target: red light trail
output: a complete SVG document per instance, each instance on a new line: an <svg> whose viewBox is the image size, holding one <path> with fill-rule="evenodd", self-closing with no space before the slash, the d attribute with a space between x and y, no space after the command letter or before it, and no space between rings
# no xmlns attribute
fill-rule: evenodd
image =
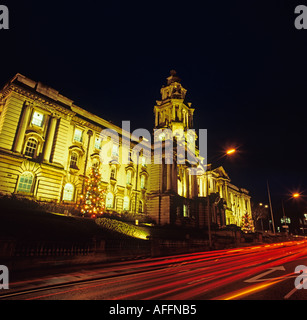
<svg viewBox="0 0 307 320"><path fill-rule="evenodd" d="M18 293L11 293L11 299L23 297L23 299L86 299L127 300L148 300L159 299L163 300L212 299L238 299L258 291L264 290L281 282L293 275L293 271L285 273L281 276L270 278L266 281L254 284L246 284L244 280L268 269L294 262L307 257L307 241L294 241L233 249L197 253L127 262L122 262L100 266L95 269L62 275L12 283L10 287ZM51 283L52 287L44 289L36 289L33 281ZM24 286L29 289L20 293L17 289ZM82 279L75 283L71 279L77 279Z"/></svg>

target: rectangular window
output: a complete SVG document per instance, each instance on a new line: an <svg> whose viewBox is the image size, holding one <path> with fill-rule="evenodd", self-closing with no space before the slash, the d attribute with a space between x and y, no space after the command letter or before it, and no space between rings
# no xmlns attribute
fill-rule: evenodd
<svg viewBox="0 0 307 320"><path fill-rule="evenodd" d="M106 197L106 208L113 208L114 198L114 197L113 193L109 192Z"/></svg>
<svg viewBox="0 0 307 320"><path fill-rule="evenodd" d="M116 168L114 167L111 168L110 178L115 180L116 178Z"/></svg>
<svg viewBox="0 0 307 320"><path fill-rule="evenodd" d="M145 189L145 187L146 179L144 175L142 175L141 178L141 184L140 182L141 186L141 189Z"/></svg>
<svg viewBox="0 0 307 320"><path fill-rule="evenodd" d="M140 199L139 204L138 211L139 213L143 213L143 203Z"/></svg>
<svg viewBox="0 0 307 320"><path fill-rule="evenodd" d="M129 170L127 171L126 180L126 184L131 184L132 177L132 173L131 170Z"/></svg>
<svg viewBox="0 0 307 320"><path fill-rule="evenodd" d="M125 211L129 211L130 207L130 199L127 195L126 197L125 195L123 205L123 210Z"/></svg>
<svg viewBox="0 0 307 320"><path fill-rule="evenodd" d="M94 145L96 149L101 150L101 146L102 142L101 138L97 137L95 137L95 145Z"/></svg>
<svg viewBox="0 0 307 320"><path fill-rule="evenodd" d="M112 156L114 156L118 157L119 148L118 145L113 144L112 151Z"/></svg>
<svg viewBox="0 0 307 320"><path fill-rule="evenodd" d="M76 128L74 134L74 141L81 142L82 142L83 132L81 129Z"/></svg>
<svg viewBox="0 0 307 320"><path fill-rule="evenodd" d="M130 150L128 156L128 161L129 163L132 162L132 153Z"/></svg>
<svg viewBox="0 0 307 320"><path fill-rule="evenodd" d="M185 203L183 206L183 217L188 217L189 216L188 207Z"/></svg>
<svg viewBox="0 0 307 320"><path fill-rule="evenodd" d="M143 155L141 158L141 164L143 167L147 167L146 163L146 159Z"/></svg>
<svg viewBox="0 0 307 320"><path fill-rule="evenodd" d="M77 169L78 167L77 168L78 157L77 153L73 152L72 152L70 160L70 168Z"/></svg>
<svg viewBox="0 0 307 320"><path fill-rule="evenodd" d="M32 123L34 125L41 127L42 127L44 116L44 115L36 111L34 111L32 118L31 124Z"/></svg>

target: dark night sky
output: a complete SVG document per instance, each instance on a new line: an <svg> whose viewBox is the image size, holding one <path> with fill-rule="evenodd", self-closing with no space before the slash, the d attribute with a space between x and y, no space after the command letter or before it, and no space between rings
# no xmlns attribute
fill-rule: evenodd
<svg viewBox="0 0 307 320"><path fill-rule="evenodd" d="M238 146L240 152L231 159L223 159L220 163L224 165L234 184L247 188L256 202L261 201L267 204L266 179L270 182L274 207L279 211L280 197L289 198L289 192L296 190L307 194L306 110L307 98L307 30L296 30L294 26L294 8L304 2L279 0L219 1L141 1L86 1L18 1L1 1L10 8L10 30L0 30L1 52L1 64L0 83L4 83L17 72L49 85L75 101L77 105L119 125L122 120L132 120L132 130L141 127L151 130L153 126L153 106L160 97L160 89L171 69L175 69L182 80L182 84L188 91L187 98L195 109L195 127L208 129L209 157L214 157L228 145ZM294 207L293 200L286 200L287 211ZM300 205L306 205L305 199L300 199Z"/></svg>

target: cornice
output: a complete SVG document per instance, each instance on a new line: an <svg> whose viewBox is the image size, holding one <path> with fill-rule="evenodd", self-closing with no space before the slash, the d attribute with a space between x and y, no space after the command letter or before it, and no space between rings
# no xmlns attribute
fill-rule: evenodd
<svg viewBox="0 0 307 320"><path fill-rule="evenodd" d="M72 122L73 122L80 125L84 126L97 132L101 132L102 128L103 130L104 128L103 126L99 126L92 123L84 119L79 117L78 115L74 115L72 118Z"/></svg>
<svg viewBox="0 0 307 320"><path fill-rule="evenodd" d="M7 88L5 88L5 91L13 91L18 94L22 96L26 99L30 99L32 103L36 104L36 105L45 110L60 117L64 115L68 117L73 117L76 113L65 107L60 105L49 98L44 96L38 92L34 92L30 90L24 88L16 84L12 84Z"/></svg>

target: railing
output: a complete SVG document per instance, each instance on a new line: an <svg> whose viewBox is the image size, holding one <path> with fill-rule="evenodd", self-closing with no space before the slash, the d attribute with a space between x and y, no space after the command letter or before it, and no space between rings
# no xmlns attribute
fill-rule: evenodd
<svg viewBox="0 0 307 320"><path fill-rule="evenodd" d="M94 248L92 244L86 243L79 244L79 243L70 244L49 242L35 242L31 243L17 243L14 252L14 256L20 256L24 257L31 256L61 256L82 255L86 255L94 253Z"/></svg>
<svg viewBox="0 0 307 320"><path fill-rule="evenodd" d="M70 243L38 242L32 243L20 243L16 244L14 252L14 256L61 256L82 255L87 255L92 254L96 251L92 244L88 243Z"/></svg>
<svg viewBox="0 0 307 320"><path fill-rule="evenodd" d="M92 242L76 243L78 242L59 242L37 241L33 242L5 241L0 241L0 257L34 257L57 256L67 256L86 255L90 255L96 253L98 249L104 249L104 243L100 242L98 247L94 241Z"/></svg>

